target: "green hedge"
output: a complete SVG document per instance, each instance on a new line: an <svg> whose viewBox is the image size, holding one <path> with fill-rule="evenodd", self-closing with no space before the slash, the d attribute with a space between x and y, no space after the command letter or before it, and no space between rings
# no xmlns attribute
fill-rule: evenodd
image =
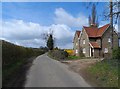
<svg viewBox="0 0 120 89"><path fill-rule="evenodd" d="M2 40L2 76L3 74L2 79L5 86L6 83L10 83L8 81L10 76L12 76L17 70L18 69L27 62L29 58L37 56L45 53L47 50L45 50L42 48L43 49L39 48L30 48L19 46L16 45Z"/></svg>
<svg viewBox="0 0 120 89"><path fill-rule="evenodd" d="M42 54L46 52L46 50L37 49L33 48L29 48L15 45L11 43L4 41L2 41L2 60L3 64L2 62L3 66L6 65L8 65L15 62L19 60L23 60L25 58L29 58L33 56L37 56Z"/></svg>
<svg viewBox="0 0 120 89"><path fill-rule="evenodd" d="M113 50L113 59L119 59L120 61L120 47Z"/></svg>

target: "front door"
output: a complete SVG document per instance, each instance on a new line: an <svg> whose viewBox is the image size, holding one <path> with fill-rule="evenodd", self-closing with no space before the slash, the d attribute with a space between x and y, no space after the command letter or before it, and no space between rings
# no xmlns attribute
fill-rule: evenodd
<svg viewBox="0 0 120 89"><path fill-rule="evenodd" d="M90 47L90 57L93 57L93 53L94 49Z"/></svg>

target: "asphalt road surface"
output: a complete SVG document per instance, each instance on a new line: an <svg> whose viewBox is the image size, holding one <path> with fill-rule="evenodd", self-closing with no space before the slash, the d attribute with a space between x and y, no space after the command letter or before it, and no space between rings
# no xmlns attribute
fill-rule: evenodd
<svg viewBox="0 0 120 89"><path fill-rule="evenodd" d="M47 54L43 54L45 55L38 56L33 62L33 64L28 72L27 77L26 84L25 82L25 87L91 87L90 85L85 82L85 81L79 74L75 73L74 72L69 70L67 66L67 65L61 63L48 57Z"/></svg>

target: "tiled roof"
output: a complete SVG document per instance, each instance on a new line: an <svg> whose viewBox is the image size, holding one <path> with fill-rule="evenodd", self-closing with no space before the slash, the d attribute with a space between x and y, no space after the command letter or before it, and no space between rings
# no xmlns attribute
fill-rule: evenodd
<svg viewBox="0 0 120 89"><path fill-rule="evenodd" d="M84 27L84 29L85 29L87 34L88 34L89 37L96 37L96 36L98 29L97 27Z"/></svg>
<svg viewBox="0 0 120 89"><path fill-rule="evenodd" d="M93 48L100 48L99 44L96 42L90 42L90 44L91 44Z"/></svg>
<svg viewBox="0 0 120 89"><path fill-rule="evenodd" d="M79 37L81 31L76 31L76 33L78 36Z"/></svg>
<svg viewBox="0 0 120 89"><path fill-rule="evenodd" d="M88 34L89 37L101 37L105 31L108 27L109 25L110 27L110 24L106 24L108 25L105 25L99 28L92 26L94 27L85 27L84 25L84 29L85 29L87 34Z"/></svg>

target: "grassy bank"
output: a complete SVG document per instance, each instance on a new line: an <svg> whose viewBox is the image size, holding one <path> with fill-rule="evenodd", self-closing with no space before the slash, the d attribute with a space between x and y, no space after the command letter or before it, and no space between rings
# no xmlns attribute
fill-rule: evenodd
<svg viewBox="0 0 120 89"><path fill-rule="evenodd" d="M97 83L98 86L103 87L118 87L118 60L104 60L100 62L99 62L94 65L93 65L87 69L88 74L92 75L90 76L88 77L92 77L90 79L96 83Z"/></svg>
<svg viewBox="0 0 120 89"><path fill-rule="evenodd" d="M16 79L17 75L22 76L22 73L19 72L25 71L25 68L21 68L27 64L27 63L32 62L34 56L34 58L37 56L42 54L46 52L46 50L34 48L29 48L15 45L11 43L4 41L2 41L2 86L5 87L10 87L15 86L14 84L15 82L12 83L12 81ZM18 80L19 82L19 80L17 77Z"/></svg>

